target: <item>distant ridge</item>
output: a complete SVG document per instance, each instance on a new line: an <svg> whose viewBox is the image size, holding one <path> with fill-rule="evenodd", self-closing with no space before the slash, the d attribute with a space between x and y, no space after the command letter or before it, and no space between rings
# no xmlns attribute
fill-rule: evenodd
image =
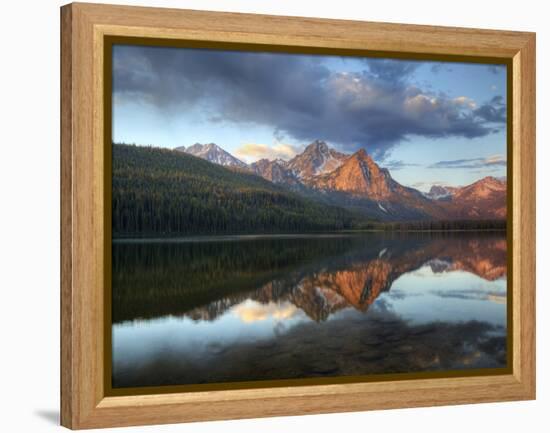
<svg viewBox="0 0 550 433"><path fill-rule="evenodd" d="M187 148L183 147L179 147L173 150L187 153L201 158L213 163L227 167L248 168L247 164L232 155L214 143L202 144L197 143Z"/></svg>
<svg viewBox="0 0 550 433"><path fill-rule="evenodd" d="M461 187L446 187L447 194L442 201L441 197L438 201L440 205L456 218L475 219L484 219L491 218L504 219L507 215L507 187L506 180L502 180L491 176L487 176L469 185Z"/></svg>
<svg viewBox="0 0 550 433"><path fill-rule="evenodd" d="M339 152L332 148L324 141L318 139L306 146L303 152L296 155L288 161L280 159L261 159L248 165L214 143L203 144L197 143L186 148L182 146L173 150L196 156L215 164L256 174L274 184L280 185L314 200L360 212L368 217L383 221L477 219L505 219L507 214L506 209L506 178L486 177L469 185L457 187L434 185L428 193L422 193L416 189L399 184L392 176L388 169L380 167L363 148L351 155Z"/></svg>

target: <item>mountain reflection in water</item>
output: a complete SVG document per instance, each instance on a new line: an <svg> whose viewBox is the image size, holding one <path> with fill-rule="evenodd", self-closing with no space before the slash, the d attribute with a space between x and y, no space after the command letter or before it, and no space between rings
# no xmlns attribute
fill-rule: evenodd
<svg viewBox="0 0 550 433"><path fill-rule="evenodd" d="M238 238L220 241L210 237L207 242L115 242L113 246L113 387L189 384L443 370L506 367L506 240L504 234L463 233L456 235L409 233L269 238Z"/></svg>

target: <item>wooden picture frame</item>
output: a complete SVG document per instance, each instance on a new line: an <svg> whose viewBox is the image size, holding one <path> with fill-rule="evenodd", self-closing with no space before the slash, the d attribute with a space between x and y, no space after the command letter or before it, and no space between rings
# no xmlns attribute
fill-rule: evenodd
<svg viewBox="0 0 550 433"><path fill-rule="evenodd" d="M74 3L61 7L61 393L61 424L73 429L350 411L535 399L535 33L302 18ZM108 37L154 38L203 46L229 44L249 49L270 47L284 51L376 53L408 58L446 57L456 59L499 59L510 65L511 114L509 166L510 183L509 226L511 281L511 321L512 365L508 374L358 382L293 386L263 387L125 396L107 395L105 354L106 310L105 288L108 256L104 247L111 231L105 198L110 161L106 158L104 144L106 137L105 119L111 115L104 110L104 92L105 42Z"/></svg>

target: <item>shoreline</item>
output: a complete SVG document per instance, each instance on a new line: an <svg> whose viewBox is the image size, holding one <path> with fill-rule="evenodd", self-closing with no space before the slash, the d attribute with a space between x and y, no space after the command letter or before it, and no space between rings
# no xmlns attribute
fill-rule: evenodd
<svg viewBox="0 0 550 433"><path fill-rule="evenodd" d="M124 237L112 237L112 243L157 243L163 242L170 243L214 242L223 242L253 240L272 239L298 239L321 238L338 238L347 237L364 234L396 234L419 233L449 234L462 233L500 233L507 234L507 229L420 229L398 230L371 229L365 230L348 230L336 232L296 233L275 233L253 234L211 234L184 236Z"/></svg>

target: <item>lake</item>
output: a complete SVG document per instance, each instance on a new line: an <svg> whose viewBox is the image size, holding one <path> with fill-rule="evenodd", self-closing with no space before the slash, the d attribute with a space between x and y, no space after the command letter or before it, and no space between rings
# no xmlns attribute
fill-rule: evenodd
<svg viewBox="0 0 550 433"><path fill-rule="evenodd" d="M506 367L507 299L507 246L505 233L383 233L280 236L228 236L149 241L114 241L112 253L112 384L114 388L364 375Z"/></svg>

